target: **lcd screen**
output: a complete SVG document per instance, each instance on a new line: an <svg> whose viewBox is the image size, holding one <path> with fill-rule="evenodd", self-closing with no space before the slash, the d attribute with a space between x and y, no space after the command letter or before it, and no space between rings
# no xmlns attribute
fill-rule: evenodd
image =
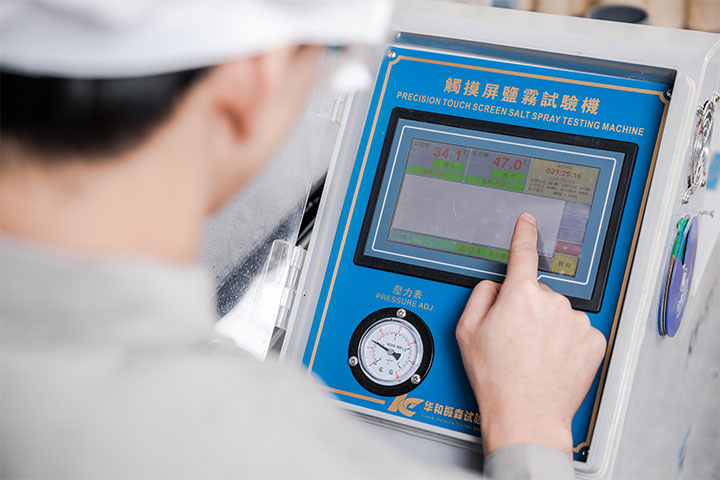
<svg viewBox="0 0 720 480"><path fill-rule="evenodd" d="M536 216L538 229L539 279L571 298L575 306L591 310L599 306L636 149L632 144L483 122L397 108L393 113L355 256L357 264L470 286L485 278L502 281L509 255L509 246L517 217L526 210Z"/></svg>
<svg viewBox="0 0 720 480"><path fill-rule="evenodd" d="M539 239L540 270L574 277L583 242L600 169L592 167L509 154L502 152L413 138L388 236L389 241L506 263L508 259L509 247L515 221L524 210L533 213L537 220Z"/></svg>

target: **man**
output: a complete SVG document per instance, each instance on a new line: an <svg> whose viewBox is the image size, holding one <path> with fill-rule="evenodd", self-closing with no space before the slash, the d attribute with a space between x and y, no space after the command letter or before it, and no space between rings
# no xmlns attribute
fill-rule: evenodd
<svg viewBox="0 0 720 480"><path fill-rule="evenodd" d="M273 364L259 364L215 339L211 284L196 263L204 219L261 168L296 117L311 86L324 45L345 44L379 37L382 4L367 1L241 2L126 2L119 5L60 0L53 2L4 2L0 15L2 58L2 166L0 178L2 376L1 427L2 478L152 478L421 476L465 473L437 471L415 459L400 462L396 453L364 425L352 422L302 377ZM457 338L482 416L487 475L572 478L570 421L590 385L605 349L604 337L566 299L538 282L535 220L525 213L517 222L505 284L483 282L475 289L458 324Z"/></svg>

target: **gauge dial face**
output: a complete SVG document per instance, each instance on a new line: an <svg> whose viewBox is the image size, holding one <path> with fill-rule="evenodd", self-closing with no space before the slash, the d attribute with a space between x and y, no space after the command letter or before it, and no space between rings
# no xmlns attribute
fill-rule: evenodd
<svg viewBox="0 0 720 480"><path fill-rule="evenodd" d="M397 396L408 392L417 387L426 377L431 367L434 354L434 344L431 332L423 320L412 311L402 308L385 308L376 311L367 316L356 328L350 339L347 362L353 375L360 385L370 392L384 396Z"/></svg>
<svg viewBox="0 0 720 480"><path fill-rule="evenodd" d="M358 354L359 364L364 373L378 384L388 386L397 385L407 381L418 371L423 354L423 344L419 333L413 325L399 318L387 318L377 322L368 329L361 338Z"/></svg>

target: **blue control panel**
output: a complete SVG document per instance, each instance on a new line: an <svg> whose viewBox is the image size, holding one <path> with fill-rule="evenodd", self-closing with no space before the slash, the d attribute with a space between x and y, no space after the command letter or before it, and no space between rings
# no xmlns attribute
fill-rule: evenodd
<svg viewBox="0 0 720 480"><path fill-rule="evenodd" d="M646 198L669 100L670 85L609 73L552 68L474 56L469 52L451 53L410 45L388 47L377 79L303 359L308 371L319 376L339 400L404 424L467 441L480 438L480 415L464 371L453 331L474 284L483 279L503 280L514 221L523 210L533 212L538 220L539 279L570 298L574 308L587 312L592 322L608 339L607 355L573 422L575 460L584 460L590 444Z"/></svg>

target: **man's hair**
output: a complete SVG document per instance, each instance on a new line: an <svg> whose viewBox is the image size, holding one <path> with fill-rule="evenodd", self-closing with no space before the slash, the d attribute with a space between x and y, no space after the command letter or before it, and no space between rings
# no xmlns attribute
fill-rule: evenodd
<svg viewBox="0 0 720 480"><path fill-rule="evenodd" d="M45 164L54 164L68 157L113 156L136 146L144 140L171 115L176 105L189 88L208 69L196 69L153 76L111 79L76 79L42 76L28 76L0 70L0 134L3 140L12 140L34 153L37 158Z"/></svg>

